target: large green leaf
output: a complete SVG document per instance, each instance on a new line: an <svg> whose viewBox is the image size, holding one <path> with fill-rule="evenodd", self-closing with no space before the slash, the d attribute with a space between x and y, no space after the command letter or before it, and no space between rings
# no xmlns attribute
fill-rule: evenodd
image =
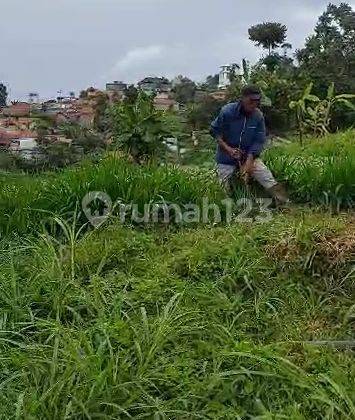
<svg viewBox="0 0 355 420"><path fill-rule="evenodd" d="M315 95L309 94L305 99L309 101L315 102L319 102L321 100Z"/></svg>
<svg viewBox="0 0 355 420"><path fill-rule="evenodd" d="M306 88L304 92L303 98L304 96L304 98L311 94L311 92L313 88L313 82L311 82Z"/></svg>
<svg viewBox="0 0 355 420"><path fill-rule="evenodd" d="M335 99L355 99L355 94L339 94L341 95L337 95Z"/></svg>
<svg viewBox="0 0 355 420"><path fill-rule="evenodd" d="M347 107L352 110L355 110L355 105L351 102L346 99L340 98L336 100L338 101L336 102L344 104Z"/></svg>
<svg viewBox="0 0 355 420"><path fill-rule="evenodd" d="M335 90L335 85L333 81L329 86L328 88L327 95L327 99L331 100L334 96Z"/></svg>

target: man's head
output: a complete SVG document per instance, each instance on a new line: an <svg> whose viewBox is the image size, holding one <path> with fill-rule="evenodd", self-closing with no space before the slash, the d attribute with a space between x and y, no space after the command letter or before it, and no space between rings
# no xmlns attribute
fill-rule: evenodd
<svg viewBox="0 0 355 420"><path fill-rule="evenodd" d="M244 111L247 114L251 114L259 107L261 99L261 91L258 87L250 85L250 86L243 87L241 100Z"/></svg>

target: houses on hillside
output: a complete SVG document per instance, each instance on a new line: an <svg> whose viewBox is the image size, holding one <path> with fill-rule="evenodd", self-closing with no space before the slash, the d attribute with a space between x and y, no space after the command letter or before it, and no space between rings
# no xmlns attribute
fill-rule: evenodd
<svg viewBox="0 0 355 420"><path fill-rule="evenodd" d="M23 102L16 102L6 107L2 108L2 114L6 117L26 117L30 115L31 110L31 106L29 103Z"/></svg>
<svg viewBox="0 0 355 420"><path fill-rule="evenodd" d="M127 84L121 81L115 81L107 83L106 84L106 92L115 92L120 94L123 95L127 88L128 87Z"/></svg>
<svg viewBox="0 0 355 420"><path fill-rule="evenodd" d="M139 81L137 85L139 89L140 89L147 93L154 93L163 92L167 93L171 91L172 89L172 84L167 78L163 77L147 77L140 81Z"/></svg>
<svg viewBox="0 0 355 420"><path fill-rule="evenodd" d="M153 101L154 101L154 105L156 109L164 111L171 110L178 111L179 109L179 105L171 96L168 92L158 92L154 98Z"/></svg>
<svg viewBox="0 0 355 420"><path fill-rule="evenodd" d="M27 137L35 134L34 119L44 117L54 121L57 126L64 123L76 123L86 127L92 126L98 113L107 102L112 103L122 101L129 90L128 84L122 81L115 80L106 84L104 91L92 87L82 91L78 99L72 91L68 96L61 95L57 98L40 103L36 102L14 102L10 105L0 109L0 140L5 138L10 139L23 133ZM157 110L179 110L181 106L174 98L174 90L177 78L172 82L166 78L150 76L140 80L137 84L138 89L154 96L153 101ZM201 87L195 89L194 100L198 102L209 96L217 100L226 100L227 90L231 80L231 72L239 72L239 66L235 64L221 66L218 89L212 92Z"/></svg>

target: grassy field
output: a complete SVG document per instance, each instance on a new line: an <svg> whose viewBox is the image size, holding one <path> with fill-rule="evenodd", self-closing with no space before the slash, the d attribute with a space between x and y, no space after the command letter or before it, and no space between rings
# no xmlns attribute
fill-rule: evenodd
<svg viewBox="0 0 355 420"><path fill-rule="evenodd" d="M66 217L79 206L85 194L91 191L102 191L110 195L113 201L120 199L127 203L135 202L141 207L146 203L162 201L169 203L173 202L180 205L190 203L201 203L203 196L211 202L219 203L225 196L216 182L213 170L201 168L182 170L177 167L136 167L120 158L108 155L97 166L88 163L74 169L32 177L20 174L16 175L2 174L0 180L2 187L0 194L0 232L5 233L14 232L23 233L37 229L48 213ZM285 183L290 192L292 201L300 203L318 205L335 210L346 208L352 208L355 201L355 149L354 145L355 131L350 131L310 142L303 147L296 143L273 148L266 153L265 159L279 180ZM245 196L246 191L240 188L240 196ZM80 221L84 224L86 220L84 216Z"/></svg>
<svg viewBox="0 0 355 420"><path fill-rule="evenodd" d="M2 190L0 194L2 239L0 246L0 419L234 419L355 419L355 365L354 361L355 291L355 218L348 209L354 196L352 132L326 138L323 144L313 143L302 148L292 144L268 152L267 160L289 186L294 200L308 205L294 205L286 214L274 212L272 220L263 224L240 223L181 226L177 225L136 226L122 225L114 218L97 230L79 229L86 220L78 212L73 221L72 214L87 191L103 190L113 197L140 204L153 201L200 204L202 196L207 196L211 202L220 202L224 197L211 172L206 170L133 166L111 156L96 166L87 165L57 173L34 177L5 174L1 176Z"/></svg>
<svg viewBox="0 0 355 420"><path fill-rule="evenodd" d="M355 198L355 131L350 131L318 139L311 139L302 147L297 143L270 149L266 155L266 160L279 179L285 182L293 196L300 202L310 202L337 208L345 207L354 208Z"/></svg>

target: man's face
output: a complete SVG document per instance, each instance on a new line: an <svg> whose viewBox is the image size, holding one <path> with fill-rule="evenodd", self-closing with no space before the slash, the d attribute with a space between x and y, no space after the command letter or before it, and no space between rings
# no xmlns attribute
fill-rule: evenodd
<svg viewBox="0 0 355 420"><path fill-rule="evenodd" d="M251 114L258 108L260 104L260 100L258 99L256 99L250 96L245 96L242 98L242 102L243 108L246 114Z"/></svg>

